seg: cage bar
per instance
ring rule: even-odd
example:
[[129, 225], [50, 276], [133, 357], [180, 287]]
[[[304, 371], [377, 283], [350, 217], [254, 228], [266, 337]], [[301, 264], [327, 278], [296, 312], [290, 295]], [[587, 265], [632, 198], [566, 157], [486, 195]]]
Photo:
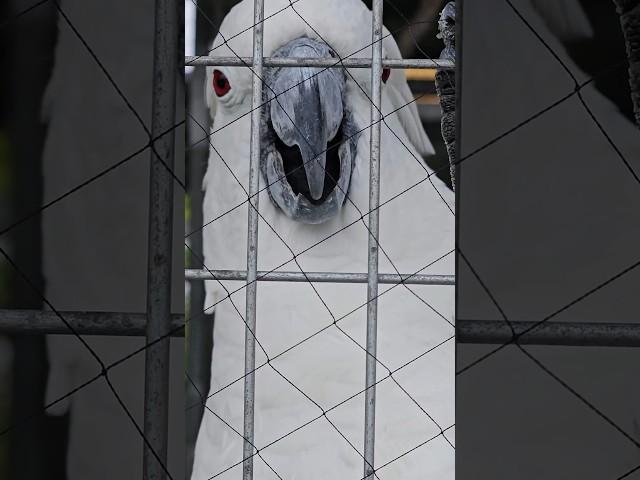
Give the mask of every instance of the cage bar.
[[[269, 271], [258, 271], [256, 281], [286, 282], [307, 282], [330, 283], [368, 283], [368, 274], [364, 273], [313, 272]], [[402, 274], [384, 274], [378, 273], [378, 283], [389, 284], [400, 284], [398, 283], [425, 285], [455, 285], [455, 277], [451, 275]], [[185, 275], [185, 280], [207, 280], [211, 281], [246, 280], [248, 272], [241, 270], [209, 270], [187, 269]]]
[[382, 24], [383, 6], [383, 0], [374, 0], [372, 7], [372, 39], [371, 80], [372, 88], [371, 111], [370, 152], [369, 205], [368, 270], [367, 297], [366, 357], [365, 389], [364, 461], [364, 480], [373, 480], [374, 474], [375, 427], [376, 377], [377, 321], [378, 273], [379, 197], [381, 119], [382, 57], [382, 40], [383, 28]]
[[[332, 58], [311, 58], [289, 57], [264, 57], [263, 66], [270, 67], [290, 67], [309, 66], [321, 68], [372, 68], [372, 58], [345, 58], [339, 61]], [[401, 69], [400, 68], [432, 69], [455, 70], [455, 63], [449, 60], [429, 59], [383, 59], [381, 65], [385, 68]], [[253, 59], [246, 57], [223, 57], [201, 56], [185, 56], [185, 66], [227, 66], [242, 67], [253, 66]]]
[[258, 235], [258, 211], [260, 140], [261, 106], [262, 100], [263, 52], [263, 30], [264, 0], [254, 0], [253, 59], [251, 128], [250, 151], [248, 225], [247, 246], [246, 309], [245, 352], [244, 405], [243, 480], [252, 480], [253, 476], [255, 380], [256, 318], [257, 273]]
[[[171, 271], [173, 224], [173, 179], [167, 168], [173, 169], [174, 159], [174, 132], [171, 128], [175, 121], [176, 88], [175, 73], [178, 67], [178, 25], [176, 4], [169, 0], [155, 0], [155, 22], [151, 136], [158, 139], [151, 145], [149, 203], [146, 342], [149, 346], [145, 351], [144, 435], [147, 441], [143, 447], [143, 479], [148, 480], [166, 480], [166, 465], [168, 438], [169, 360], [170, 339], [166, 336], [171, 330]], [[166, 136], [160, 134], [170, 130]]]
[[[636, 323], [573, 322], [526, 322], [516, 321], [511, 323], [516, 333], [518, 344], [534, 345], [594, 347], [640, 347], [640, 324]], [[459, 320], [456, 324], [456, 343], [489, 344], [503, 345], [512, 342], [513, 334], [509, 325], [506, 321], [486, 320]]]
[[[512, 325], [519, 336], [516, 342], [524, 345], [594, 347], [640, 347], [640, 323], [608, 322], [573, 322], [547, 321], [543, 323], [514, 321]], [[60, 313], [79, 335], [89, 335], [144, 336], [146, 331], [146, 313], [114, 312], [90, 312], [64, 311]], [[74, 334], [60, 320], [56, 313], [51, 311], [0, 309], [0, 334], [40, 335], [45, 334], [58, 334], [65, 335]], [[462, 344], [489, 344], [500, 345], [512, 341], [512, 331], [506, 322], [494, 320], [458, 320], [456, 326], [456, 342]], [[177, 337], [184, 336], [184, 315], [172, 314], [170, 336]], [[192, 321], [207, 321], [199, 315], [194, 315]]]
[[[146, 335], [147, 317], [146, 313], [113, 312], [64, 311], [59, 313], [74, 330], [69, 329], [55, 312], [39, 310], [0, 310], [0, 334], [27, 334], [32, 335], [55, 334], [64, 334], [73, 335], [73, 331], [81, 335], [142, 336]], [[184, 335], [184, 315], [174, 313], [171, 317], [170, 330], [171, 336], [179, 337]]]

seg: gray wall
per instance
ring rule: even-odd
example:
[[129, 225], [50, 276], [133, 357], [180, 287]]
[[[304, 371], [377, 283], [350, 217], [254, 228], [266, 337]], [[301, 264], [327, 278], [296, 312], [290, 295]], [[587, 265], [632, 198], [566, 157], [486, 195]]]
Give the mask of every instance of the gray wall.
[[[574, 85], [569, 75], [503, 0], [463, 1], [461, 68], [460, 157], [465, 160], [459, 165], [458, 232], [459, 247], [510, 321], [539, 321], [638, 261], [640, 238], [640, 186], [620, 157], [624, 157], [635, 172], [640, 172], [640, 135], [628, 116], [591, 83], [580, 91], [586, 103], [621, 153], [616, 153], [575, 95], [529, 123], [471, 156], [472, 152], [572, 91]], [[457, 478], [528, 479], [550, 478], [615, 479], [640, 463], [640, 449], [561, 383], [569, 386], [636, 441], [640, 441], [640, 385], [638, 381], [639, 350], [627, 348], [563, 347], [524, 347], [550, 371], [544, 371], [514, 345], [457, 375]], [[637, 268], [554, 317], [553, 321], [639, 322], [640, 314], [637, 292], [640, 272]], [[593, 75], [578, 67], [552, 27], [559, 24], [574, 25], [580, 20], [578, 1], [550, 2], [513, 0], [513, 4], [581, 82]], [[503, 320], [501, 313], [461, 256], [458, 257], [458, 319]], [[458, 371], [497, 346], [458, 345]], [[621, 44], [609, 43], [609, 55], [599, 57], [600, 71], [619, 58]], [[591, 35], [586, 29], [574, 28], [572, 41]], [[626, 79], [625, 66], [607, 74]], [[611, 4], [610, 16], [599, 17], [600, 22], [617, 21]]]
[[[57, 309], [107, 311], [144, 312], [146, 307], [148, 179], [150, 152], [145, 152], [46, 211], [42, 218], [43, 234], [43, 267], [47, 297]], [[43, 107], [49, 127], [43, 157], [44, 198], [46, 202], [128, 155], [148, 142], [147, 135], [105, 74], [63, 19], [58, 17], [58, 35], [54, 68]], [[150, 127], [154, 6], [152, 1], [91, 2], [68, 0], [61, 3], [62, 8], [146, 125]], [[67, 454], [69, 479], [142, 478], [142, 440], [103, 380], [98, 381], [49, 411], [55, 415], [70, 409], [69, 449]], [[98, 365], [76, 338], [68, 336], [50, 336], [48, 340], [50, 371], [47, 393], [48, 402], [64, 394], [100, 371]], [[169, 468], [174, 478], [182, 478], [184, 470], [184, 422], [183, 341], [175, 340], [171, 342], [172, 355], [169, 460]], [[142, 425], [144, 381], [144, 352], [110, 371], [110, 377], [138, 424]], [[183, 312], [183, 253], [184, 209], [180, 187], [175, 185], [175, 230], [173, 311]], [[143, 346], [143, 338], [85, 337], [86, 341], [107, 364]], [[183, 150], [184, 128], [176, 132], [177, 175], [183, 176]], [[183, 118], [184, 97], [179, 93], [177, 118]]]

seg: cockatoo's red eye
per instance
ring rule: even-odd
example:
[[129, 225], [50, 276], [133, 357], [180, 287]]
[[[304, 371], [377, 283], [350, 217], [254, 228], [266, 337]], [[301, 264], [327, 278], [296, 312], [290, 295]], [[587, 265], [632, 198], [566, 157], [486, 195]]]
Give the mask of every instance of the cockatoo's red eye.
[[214, 70], [213, 75], [213, 87], [215, 92], [218, 97], [221, 97], [225, 95], [231, 90], [231, 86], [229, 81], [225, 75], [219, 70]]
[[390, 68], [384, 68], [382, 73], [382, 77], [381, 77], [383, 82], [386, 83], [391, 73], [391, 72]]

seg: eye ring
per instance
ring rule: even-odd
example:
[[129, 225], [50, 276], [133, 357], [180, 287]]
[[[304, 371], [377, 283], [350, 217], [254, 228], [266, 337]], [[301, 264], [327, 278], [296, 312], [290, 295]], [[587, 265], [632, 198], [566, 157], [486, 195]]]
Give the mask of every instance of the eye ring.
[[215, 92], [218, 97], [222, 97], [226, 95], [231, 89], [230, 83], [228, 79], [224, 73], [219, 70], [214, 70], [213, 73], [212, 85]]
[[381, 78], [384, 84], [385, 83], [386, 83], [389, 78], [391, 73], [391, 69], [389, 68], [383, 68]]

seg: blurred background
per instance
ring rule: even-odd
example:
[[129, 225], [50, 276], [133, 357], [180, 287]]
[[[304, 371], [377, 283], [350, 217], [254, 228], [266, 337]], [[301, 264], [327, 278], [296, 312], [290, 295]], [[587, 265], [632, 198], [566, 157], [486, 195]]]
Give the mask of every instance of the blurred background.
[[[0, 256], [0, 321], [9, 309], [46, 310], [41, 294], [59, 311], [146, 312], [147, 256], [150, 151], [142, 148], [150, 142], [143, 125], [150, 128], [155, 20], [153, 0], [76, 1], [12, 0], [0, 3], [0, 165], [0, 245], [32, 285], [22, 280], [17, 270]], [[127, 411], [123, 409], [102, 378], [45, 411], [47, 405], [94, 377], [99, 366], [79, 340], [71, 335], [7, 334], [0, 329], [0, 479], [87, 479], [142, 478], [143, 441], [132, 422], [143, 424], [144, 354], [136, 355], [109, 371], [109, 377]], [[169, 468], [174, 479], [184, 476], [184, 340], [177, 338], [171, 340]], [[178, 315], [184, 308], [183, 268], [184, 198], [179, 186], [175, 184], [172, 308]], [[144, 348], [144, 337], [84, 335], [83, 339], [106, 365]], [[131, 159], [36, 215], [31, 213], [127, 157]], [[184, 176], [184, 128], [175, 131], [175, 175]], [[176, 116], [180, 121], [184, 116], [183, 68], [176, 72]], [[176, 1], [176, 15], [182, 32], [184, 6]], [[178, 53], [181, 66], [184, 47], [180, 43]]]
[[[514, 331], [521, 331], [523, 321], [547, 321], [565, 327], [571, 322], [619, 322], [632, 329], [638, 326], [640, 306], [636, 292], [640, 281], [640, 269], [621, 271], [637, 264], [640, 239], [640, 210], [638, 206], [640, 159], [640, 134], [631, 114], [629, 72], [614, 3], [626, 4], [637, 23], [640, 1], [483, 0], [463, 2], [459, 100], [461, 106], [457, 119], [462, 128], [457, 151], [463, 160], [458, 172], [456, 306], [456, 320], [509, 320]], [[580, 345], [509, 345], [480, 361], [499, 346], [458, 343], [456, 350], [456, 473], [457, 479], [640, 479], [640, 385], [637, 381], [640, 349], [617, 346], [590, 346], [585, 337]], [[637, 64], [637, 51], [629, 57]]]

